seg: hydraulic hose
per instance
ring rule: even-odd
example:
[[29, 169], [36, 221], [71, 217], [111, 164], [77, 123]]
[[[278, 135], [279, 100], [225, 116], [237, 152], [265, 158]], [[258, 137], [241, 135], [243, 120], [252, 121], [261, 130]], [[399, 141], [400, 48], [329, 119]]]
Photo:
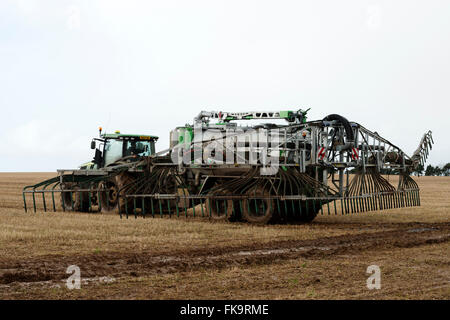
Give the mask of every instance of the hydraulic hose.
[[341, 123], [344, 127], [346, 134], [347, 142], [354, 142], [354, 134], [350, 124], [348, 120], [344, 117], [337, 114], [331, 114], [329, 115], [322, 120], [325, 121], [337, 121]]

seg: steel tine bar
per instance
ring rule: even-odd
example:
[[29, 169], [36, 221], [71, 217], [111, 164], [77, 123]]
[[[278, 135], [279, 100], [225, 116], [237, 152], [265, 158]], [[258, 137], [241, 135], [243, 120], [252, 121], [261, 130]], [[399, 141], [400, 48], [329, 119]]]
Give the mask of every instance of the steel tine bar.
[[54, 195], [54, 191], [57, 185], [58, 187], [59, 183], [58, 181], [57, 183], [53, 185], [52, 190], [52, 199], [53, 209], [55, 213], [56, 211], [56, 207]]
[[201, 215], [203, 219], [204, 216], [204, 205], [202, 200], [200, 197], [199, 202], [200, 200], [201, 211]]
[[162, 219], [163, 215], [162, 201], [163, 200], [159, 199], [158, 200], [159, 214]]
[[156, 217], [155, 216], [154, 206], [153, 199], [154, 201], [153, 197], [150, 197], [150, 203], [152, 218]]
[[35, 188], [33, 188], [32, 198], [33, 200], [33, 205], [34, 211], [36, 214], [36, 208], [35, 195], [34, 190], [35, 192]]

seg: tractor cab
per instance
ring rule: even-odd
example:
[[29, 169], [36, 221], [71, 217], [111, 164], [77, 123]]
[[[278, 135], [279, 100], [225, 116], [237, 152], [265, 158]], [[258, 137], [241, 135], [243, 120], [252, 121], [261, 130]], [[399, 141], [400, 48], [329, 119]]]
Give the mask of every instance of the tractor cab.
[[[100, 134], [100, 138], [94, 138], [91, 143], [91, 149], [95, 149], [94, 159], [89, 163], [82, 165], [79, 169], [99, 169], [110, 165], [121, 159], [128, 161], [134, 161], [142, 157], [149, 156], [155, 154], [155, 143], [159, 138], [155, 136], [132, 134], [121, 134], [118, 130], [113, 134]], [[96, 141], [100, 142], [99, 146], [97, 147]]]

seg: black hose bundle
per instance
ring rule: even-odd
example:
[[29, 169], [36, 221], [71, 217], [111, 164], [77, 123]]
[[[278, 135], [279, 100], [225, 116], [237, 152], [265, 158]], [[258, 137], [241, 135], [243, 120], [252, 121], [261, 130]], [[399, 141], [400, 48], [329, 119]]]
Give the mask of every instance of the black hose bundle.
[[354, 141], [354, 136], [353, 131], [349, 122], [346, 118], [341, 116], [337, 114], [331, 114], [329, 115], [322, 120], [325, 121], [337, 121], [341, 123], [344, 127], [346, 133], [347, 141]]

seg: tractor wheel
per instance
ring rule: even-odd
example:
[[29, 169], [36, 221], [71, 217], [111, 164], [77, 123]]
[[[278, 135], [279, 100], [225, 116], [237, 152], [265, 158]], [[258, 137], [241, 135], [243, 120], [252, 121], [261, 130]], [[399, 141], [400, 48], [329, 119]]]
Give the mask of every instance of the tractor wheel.
[[89, 211], [89, 205], [88, 194], [85, 192], [79, 192], [80, 187], [77, 186], [71, 187], [66, 186], [63, 190], [66, 189], [72, 191], [63, 191], [61, 194], [61, 205], [66, 211], [85, 212]]
[[101, 213], [113, 213], [117, 210], [118, 196], [118, 188], [115, 182], [110, 180], [108, 181], [104, 181], [99, 184], [99, 189], [103, 190], [99, 193], [99, 197], [98, 201], [101, 206]]
[[[116, 176], [115, 180], [118, 190], [121, 194], [118, 194], [117, 200], [119, 211], [119, 213], [126, 214], [134, 214], [133, 209], [133, 201], [130, 199], [126, 200], [122, 193], [123, 188], [129, 185], [135, 181], [135, 178], [129, 174], [125, 173], [123, 173]], [[128, 208], [128, 213], [127, 211]]]
[[252, 197], [269, 197], [270, 193], [265, 190], [259, 189], [255, 191], [251, 191], [247, 192], [249, 199], [243, 200], [242, 205], [242, 219], [250, 223], [259, 224], [265, 224], [269, 223], [272, 219], [274, 215], [274, 200], [266, 198], [264, 199], [252, 199]]

